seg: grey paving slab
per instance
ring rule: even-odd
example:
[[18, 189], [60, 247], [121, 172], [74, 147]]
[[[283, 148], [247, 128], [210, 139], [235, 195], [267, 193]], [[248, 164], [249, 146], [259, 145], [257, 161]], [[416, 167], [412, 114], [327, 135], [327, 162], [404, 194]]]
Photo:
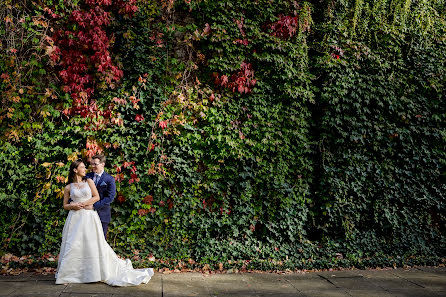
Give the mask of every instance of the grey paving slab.
[[336, 289], [325, 290], [327, 289], [319, 290], [306, 290], [302, 292], [303, 296], [308, 297], [351, 297], [345, 290], [338, 288], [334, 288]]
[[440, 274], [427, 271], [422, 271], [418, 269], [412, 268], [408, 269], [396, 269], [388, 272], [396, 276], [403, 277], [415, 278], [420, 277], [442, 277], [444, 276]]
[[221, 292], [216, 293], [212, 293], [208, 296], [215, 297], [260, 297], [255, 292], [249, 291], [240, 291], [242, 292], [224, 293], [219, 293]]
[[106, 284], [99, 282], [96, 283], [76, 284], [68, 284], [64, 290], [63, 289], [63, 293], [73, 293], [88, 294], [86, 293], [95, 294], [111, 294], [115, 293], [116, 290], [117, 289]]
[[204, 279], [202, 275], [198, 273], [173, 273], [171, 274], [163, 275], [162, 280], [163, 297], [189, 296], [209, 296], [209, 291], [205, 283]]
[[60, 295], [63, 291], [65, 287], [64, 285], [55, 285], [55, 283], [51, 281], [37, 281], [33, 281], [19, 282], [11, 282], [9, 283], [14, 290], [8, 296], [17, 296], [15, 297], [22, 296], [56, 296]]
[[[107, 297], [114, 296], [107, 293], [105, 294], [99, 294], [83, 293], [85, 294], [79, 293], [63, 293], [58, 297]], [[127, 297], [130, 295], [121, 295]]]
[[6, 282], [0, 282], [0, 296], [6, 296], [14, 292], [15, 290], [15, 289], [10, 283]]
[[425, 289], [420, 288], [418, 289], [403, 289], [393, 290], [389, 292], [393, 297], [443, 297], [446, 295], [441, 295], [435, 292], [430, 291]]
[[383, 270], [374, 269], [370, 270], [359, 270], [355, 271], [356, 274], [360, 276], [367, 277], [380, 277], [385, 278], [394, 277], [396, 276], [391, 273], [393, 271], [391, 270]]
[[399, 290], [403, 288], [410, 290], [417, 290], [421, 288], [421, 287], [413, 283], [411, 283], [405, 280], [397, 279], [393, 280], [385, 279], [378, 279], [380, 280], [374, 279], [369, 280], [377, 286], [385, 290], [390, 291], [395, 290]]
[[413, 289], [419, 289], [420, 286], [403, 278], [402, 278], [397, 275], [392, 273], [392, 270], [366, 270], [362, 271], [357, 272], [366, 279], [372, 284], [378, 287], [387, 291], [393, 290], [397, 290], [402, 288]]
[[250, 275], [251, 274], [246, 273], [230, 274], [226, 274], [222, 273], [224, 274], [202, 274], [202, 276], [206, 279], [222, 281], [236, 281], [245, 280], [246, 277]]
[[256, 296], [256, 292], [252, 284], [247, 282], [243, 274], [216, 274], [204, 278], [206, 282], [206, 285], [209, 289], [209, 293], [213, 296], [220, 296], [226, 294], [230, 294], [243, 296], [243, 294], [246, 296]]
[[350, 296], [359, 297], [393, 297], [393, 295], [389, 292], [382, 289], [375, 289], [377, 290], [367, 289], [362, 290], [360, 289], [357, 289], [353, 290], [346, 290], [346, 291]]
[[435, 291], [446, 291], [446, 275], [443, 275], [430, 272], [425, 272], [418, 270], [396, 270], [398, 271], [392, 272], [392, 274], [408, 281], [409, 282], [417, 285], [424, 288]]
[[271, 296], [278, 297], [304, 297], [306, 296], [299, 294], [301, 293], [277, 293], [277, 295], [273, 295], [265, 293], [261, 293], [247, 292], [239, 292], [241, 293], [225, 294], [212, 294], [209, 296], [214, 297], [273, 297]]
[[323, 278], [319, 277], [320, 278], [301, 279], [297, 279], [289, 278], [288, 280], [292, 285], [293, 287], [299, 291], [329, 290], [333, 290], [337, 288], [334, 284], [330, 282]]
[[446, 267], [417, 267], [418, 270], [426, 272], [430, 272], [436, 274], [442, 275], [446, 275]]
[[182, 292], [178, 291], [174, 292], [171, 291], [162, 296], [177, 297], [184, 297], [188, 296], [199, 297], [209, 297], [209, 293], [205, 293], [201, 294], [199, 292], [191, 291], [186, 291]]
[[410, 281], [422, 287], [435, 291], [446, 291], [446, 276], [444, 277], [425, 277], [409, 278]]
[[60, 294], [52, 293], [53, 294], [43, 293], [27, 293], [21, 294], [23, 293], [16, 293], [18, 294], [7, 295], [8, 297], [12, 296], [17, 297], [51, 297], [60, 296]]
[[365, 289], [373, 291], [383, 289], [376, 284], [376, 283], [372, 282], [365, 278], [338, 278], [336, 279], [330, 279], [330, 280], [336, 287], [343, 288], [350, 290], [365, 290]]
[[266, 273], [264, 274], [244, 274], [244, 279], [248, 285], [252, 285], [253, 290], [258, 294], [261, 294], [265, 296], [270, 295], [278, 296], [279, 294], [285, 295], [296, 296], [299, 292], [283, 275], [271, 273]]
[[320, 279], [320, 276], [315, 272], [309, 272], [305, 273], [294, 273], [280, 274], [284, 277], [288, 279], [300, 280], [315, 279]]
[[305, 295], [301, 292], [291, 292], [285, 293], [270, 291], [266, 291], [262, 292], [253, 292], [249, 294], [252, 294], [248, 296], [265, 297], [305, 297]]
[[173, 278], [177, 279], [186, 278], [184, 279], [191, 278], [202, 278], [206, 276], [210, 276], [215, 275], [217, 274], [207, 274], [196, 272], [186, 272], [182, 273], [159, 273], [163, 278], [168, 279]]
[[361, 277], [356, 270], [341, 270], [337, 271], [328, 271], [316, 272], [317, 275], [328, 278], [350, 278]]

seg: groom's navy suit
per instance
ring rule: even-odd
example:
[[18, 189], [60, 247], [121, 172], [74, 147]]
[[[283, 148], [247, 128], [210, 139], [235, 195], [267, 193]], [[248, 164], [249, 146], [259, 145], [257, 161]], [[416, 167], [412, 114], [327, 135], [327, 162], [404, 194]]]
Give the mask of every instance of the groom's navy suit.
[[[115, 179], [110, 175], [104, 171], [99, 179], [96, 184], [97, 189], [100, 197], [100, 200], [94, 203], [93, 207], [97, 212], [100, 218], [103, 227], [104, 235], [106, 236], [108, 228], [108, 224], [110, 223], [111, 217], [111, 209], [110, 205], [114, 199], [116, 195], [116, 190]], [[91, 172], [86, 175], [87, 178], [94, 180], [94, 172]]]

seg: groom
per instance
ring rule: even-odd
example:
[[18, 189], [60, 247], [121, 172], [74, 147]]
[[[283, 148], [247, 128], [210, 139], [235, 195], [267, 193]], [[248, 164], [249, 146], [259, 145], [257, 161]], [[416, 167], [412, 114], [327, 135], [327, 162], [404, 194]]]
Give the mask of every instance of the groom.
[[93, 207], [97, 212], [100, 218], [102, 224], [104, 235], [107, 239], [107, 232], [111, 217], [111, 209], [110, 205], [114, 199], [116, 194], [116, 190], [115, 179], [109, 174], [104, 171], [106, 159], [104, 155], [96, 155], [91, 158], [90, 164], [93, 172], [88, 173], [86, 176], [87, 178], [91, 178], [95, 184], [100, 196], [100, 200], [94, 203]]

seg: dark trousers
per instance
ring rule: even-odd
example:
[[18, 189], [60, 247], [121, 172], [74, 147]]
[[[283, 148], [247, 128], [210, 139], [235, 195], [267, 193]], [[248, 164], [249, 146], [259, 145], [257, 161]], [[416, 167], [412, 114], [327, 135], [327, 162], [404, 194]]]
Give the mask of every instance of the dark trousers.
[[108, 227], [109, 223], [107, 223], [101, 222], [105, 238], [107, 239], [107, 235]]

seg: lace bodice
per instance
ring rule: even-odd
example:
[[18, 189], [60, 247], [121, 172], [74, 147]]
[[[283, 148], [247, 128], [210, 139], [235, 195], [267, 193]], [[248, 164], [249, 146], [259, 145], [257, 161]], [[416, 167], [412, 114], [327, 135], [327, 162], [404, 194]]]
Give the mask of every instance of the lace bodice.
[[78, 203], [87, 201], [88, 200], [92, 197], [92, 195], [90, 187], [87, 182], [82, 182], [78, 183], [71, 183], [70, 186], [70, 197], [73, 201]]

